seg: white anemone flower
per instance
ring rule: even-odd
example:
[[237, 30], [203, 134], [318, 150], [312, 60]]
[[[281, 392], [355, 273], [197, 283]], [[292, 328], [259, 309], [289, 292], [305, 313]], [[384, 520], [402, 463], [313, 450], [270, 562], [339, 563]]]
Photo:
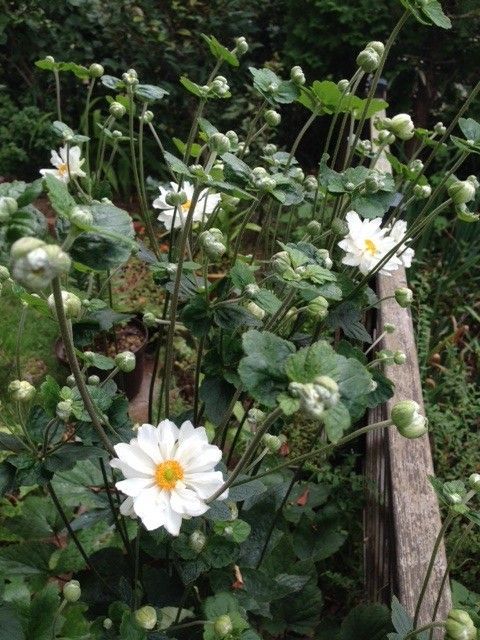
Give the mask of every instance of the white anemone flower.
[[73, 146], [69, 148], [68, 145], [63, 145], [58, 152], [54, 150], [51, 151], [51, 163], [55, 169], [41, 169], [40, 174], [44, 176], [48, 175], [52, 175], [63, 182], [68, 183], [71, 177], [86, 177], [86, 173], [81, 168], [85, 160], [81, 158], [81, 150], [79, 146]]
[[[350, 211], [345, 215], [348, 226], [348, 234], [337, 244], [346, 252], [341, 262], [346, 265], [358, 267], [362, 274], [367, 275], [385, 256], [395, 245], [394, 239], [387, 234], [387, 230], [381, 228], [382, 219], [380, 218], [362, 220], [355, 211]], [[398, 269], [401, 263], [398, 257], [394, 256], [381, 268], [380, 273], [387, 275]]]
[[[138, 428], [137, 436], [128, 443], [121, 443], [114, 446], [118, 457], [111, 460], [111, 466], [121, 471], [126, 478], [116, 483], [116, 487], [128, 497], [121, 505], [122, 515], [138, 516], [149, 531], [163, 526], [171, 534], [175, 536], [179, 535], [182, 519], [186, 519], [204, 514], [209, 507], [205, 500], [221, 487], [224, 481], [222, 472], [213, 470], [221, 459], [222, 453], [217, 446], [209, 444], [205, 428], [201, 427], [196, 428], [188, 421], [183, 423], [180, 428], [168, 420], [164, 420], [156, 427], [145, 423]], [[229, 495], [227, 490], [218, 499], [224, 499]]]
[[[408, 240], [407, 231], [407, 223], [402, 220], [398, 220], [389, 230], [390, 237], [394, 240], [394, 244], [396, 245], [403, 240]], [[414, 255], [414, 250], [403, 243], [397, 251], [397, 256], [405, 268], [410, 268]]]
[[[162, 222], [169, 232], [172, 228], [179, 228], [184, 226], [191, 204], [193, 198], [194, 186], [186, 180], [181, 187], [176, 182], [170, 182], [171, 189], [166, 189], [160, 185], [160, 196], [153, 201], [153, 207], [162, 210], [157, 219]], [[209, 189], [204, 189], [200, 193], [193, 212], [192, 222], [201, 222], [211, 214], [217, 206], [220, 201], [220, 195], [215, 193], [211, 193]], [[186, 195], [186, 202], [178, 207], [174, 223], [173, 220], [175, 211], [175, 207], [165, 201], [169, 192], [177, 192], [182, 190]]]

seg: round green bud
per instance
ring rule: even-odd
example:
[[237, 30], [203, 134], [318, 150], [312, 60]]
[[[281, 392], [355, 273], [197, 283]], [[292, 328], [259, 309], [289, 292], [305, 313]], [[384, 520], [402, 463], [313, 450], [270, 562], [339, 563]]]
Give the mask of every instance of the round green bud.
[[20, 258], [25, 257], [32, 251], [38, 248], [42, 248], [46, 246], [45, 242], [37, 238], [31, 237], [23, 237], [18, 240], [14, 242], [11, 248], [10, 252], [10, 256], [12, 260], [16, 260]]
[[115, 101], [110, 104], [109, 108], [109, 112], [114, 118], [119, 119], [123, 117], [126, 113], [126, 107], [122, 104], [119, 102]]
[[474, 184], [473, 185], [477, 191], [478, 187], [479, 189], [480, 183], [475, 175], [469, 175], [466, 180], [472, 184]]
[[93, 214], [89, 210], [84, 208], [80, 206], [75, 206], [72, 210], [70, 214], [70, 222], [76, 226], [81, 227], [79, 228], [90, 227], [93, 223]]
[[[121, 131], [117, 130], [113, 130], [112, 133], [113, 138], [118, 139], [122, 138], [123, 137], [123, 133]], [[116, 144], [116, 139], [115, 142]]]
[[265, 156], [270, 156], [274, 155], [277, 151], [277, 147], [275, 144], [269, 143], [264, 146], [263, 151], [263, 152]]
[[100, 379], [98, 375], [89, 375], [87, 379], [87, 384], [91, 386], [98, 386], [100, 383]]
[[[82, 304], [80, 299], [74, 294], [70, 292], [62, 290], [61, 294], [62, 298], [63, 307], [66, 317], [70, 319], [78, 318], [82, 311]], [[55, 300], [52, 293], [48, 298], [48, 304], [50, 308], [54, 315], [56, 315], [56, 309]]]
[[230, 141], [228, 137], [220, 132], [216, 132], [209, 137], [208, 144], [211, 150], [219, 154], [227, 153], [230, 149]]
[[135, 69], [128, 69], [127, 72], [123, 73], [122, 75], [122, 79], [126, 85], [132, 86], [138, 84], [138, 75]]
[[432, 192], [431, 186], [427, 184], [423, 185], [417, 184], [416, 186], [415, 184], [413, 191], [413, 195], [418, 199], [426, 199], [430, 197]]
[[237, 134], [234, 130], [230, 130], [225, 133], [226, 136], [229, 140], [231, 147], [236, 148], [238, 145], [239, 139]]
[[410, 140], [414, 135], [414, 124], [410, 115], [401, 112], [390, 119], [385, 119], [385, 127], [398, 138], [401, 140]]
[[248, 42], [244, 36], [240, 36], [240, 37], [235, 38], [235, 53], [240, 56], [246, 54], [249, 48]]
[[448, 194], [456, 206], [457, 205], [466, 204], [474, 199], [476, 190], [475, 186], [471, 181], [467, 180], [463, 181], [457, 180], [451, 184], [448, 188]]
[[194, 552], [198, 554], [202, 552], [206, 545], [207, 539], [204, 533], [200, 530], [195, 530], [190, 534], [189, 539], [189, 546]]
[[53, 270], [55, 276], [61, 275], [66, 273], [70, 270], [71, 264], [71, 259], [69, 255], [62, 250], [60, 246], [52, 244], [53, 245], [46, 245], [44, 248], [48, 258], [49, 265]]
[[124, 351], [116, 355], [115, 360], [115, 364], [122, 373], [128, 373], [134, 370], [136, 365], [136, 358], [134, 353], [130, 351]]
[[66, 384], [70, 387], [74, 387], [76, 384], [75, 378], [73, 374], [71, 374], [67, 377], [66, 382]]
[[316, 237], [320, 235], [322, 231], [322, 227], [321, 223], [316, 220], [313, 220], [308, 223], [307, 228], [308, 234], [312, 237]]
[[385, 49], [385, 48], [384, 44], [380, 41], [372, 41], [367, 44], [366, 48], [368, 48], [372, 49], [381, 57], [383, 56]]
[[46, 56], [45, 60], [50, 63], [53, 64], [55, 63], [55, 60], [53, 56], [49, 55], [47, 56]]
[[260, 320], [264, 318], [266, 313], [264, 309], [263, 309], [253, 301], [249, 301], [245, 306], [248, 311], [255, 317]]
[[434, 128], [433, 129], [436, 134], [442, 136], [446, 134], [447, 129], [443, 123], [444, 122], [437, 122], [434, 126]]
[[2, 283], [7, 282], [10, 278], [10, 273], [7, 267], [0, 265], [0, 283]]
[[372, 72], [377, 69], [380, 63], [380, 57], [376, 51], [372, 48], [366, 48], [359, 53], [356, 60], [358, 67], [362, 69], [364, 72], [368, 73]]
[[477, 631], [471, 618], [467, 612], [459, 609], [452, 609], [449, 613], [445, 624], [446, 634], [446, 640], [476, 640], [477, 636]]
[[248, 411], [247, 418], [247, 422], [251, 425], [256, 425], [261, 422], [264, 418], [265, 417], [265, 413], [259, 409], [255, 408], [253, 408]]
[[350, 86], [350, 81], [347, 79], [341, 79], [337, 84], [338, 89], [343, 93], [343, 94], [347, 92]]
[[0, 199], [0, 224], [6, 222], [10, 219], [11, 215], [17, 211], [18, 207], [17, 201], [13, 197], [2, 196]]
[[338, 218], [334, 218], [331, 223], [331, 227], [332, 231], [335, 235], [342, 236], [342, 237], [348, 234], [348, 226], [346, 222], [345, 221]]
[[394, 295], [396, 301], [402, 308], [406, 308], [410, 306], [413, 300], [413, 294], [412, 290], [406, 287], [400, 287], [395, 290]]
[[289, 176], [294, 180], [301, 183], [305, 180], [305, 175], [303, 171], [300, 167], [292, 167], [289, 172]]
[[386, 322], [388, 323], [385, 323], [383, 328], [386, 333], [391, 334], [396, 330], [396, 328], [395, 324]]
[[383, 185], [383, 181], [381, 177], [378, 173], [370, 173], [365, 179], [364, 183], [366, 192], [369, 194], [377, 193]]
[[8, 385], [8, 390], [12, 397], [12, 399], [18, 402], [24, 403], [28, 402], [33, 399], [36, 393], [35, 387], [32, 384], [25, 380], [14, 380]]
[[316, 192], [318, 188], [318, 182], [316, 177], [312, 175], [310, 175], [305, 178], [304, 183], [305, 190], [310, 193]]
[[220, 616], [215, 620], [214, 625], [214, 632], [217, 637], [222, 639], [229, 635], [233, 630], [233, 624], [231, 618], [226, 614]]
[[268, 449], [271, 453], [275, 454], [279, 452], [286, 439], [284, 436], [279, 436], [267, 433], [263, 437], [263, 443], [266, 449]]
[[157, 318], [154, 313], [150, 312], [145, 312], [143, 316], [142, 320], [145, 325], [146, 326], [150, 328], [156, 327], [158, 323]]
[[469, 476], [468, 482], [471, 489], [477, 492], [480, 492], [480, 474], [478, 473], [474, 473]]
[[307, 312], [314, 317], [319, 319], [323, 319], [327, 317], [328, 313], [329, 303], [324, 297], [320, 295], [315, 298], [309, 302], [307, 308]]
[[407, 362], [407, 357], [405, 353], [401, 351], [398, 350], [394, 352], [393, 359], [395, 364], [400, 365], [405, 364], [406, 360]]
[[154, 118], [154, 115], [152, 111], [151, 110], [147, 110], [143, 115], [142, 119], [144, 123], [148, 124], [152, 122]]
[[67, 422], [69, 419], [72, 412], [73, 400], [62, 400], [57, 403], [56, 408], [56, 415], [61, 421]]
[[427, 433], [428, 429], [428, 422], [426, 418], [419, 413], [420, 407], [417, 402], [410, 400], [397, 402], [393, 407], [391, 413], [391, 419], [393, 423], [397, 428], [400, 434], [405, 437], [411, 439], [420, 437]]
[[67, 602], [72, 603], [76, 602], [80, 599], [81, 595], [81, 590], [80, 583], [76, 580], [71, 580], [63, 585], [63, 597]]
[[424, 168], [424, 164], [420, 159], [416, 159], [410, 162], [409, 161], [408, 167], [410, 171], [416, 174], [420, 173], [423, 169]]
[[276, 111], [272, 109], [270, 109], [265, 112], [264, 117], [265, 121], [269, 126], [274, 127], [278, 126], [280, 124], [281, 120], [281, 114]]
[[226, 250], [223, 234], [218, 228], [212, 228], [203, 232], [199, 236], [199, 244], [207, 256], [212, 260], [218, 260], [225, 254]]
[[377, 139], [380, 145], [384, 146], [393, 144], [395, 141], [395, 135], [391, 132], [387, 130], [382, 130], [378, 132]]
[[146, 630], [150, 630], [154, 629], [157, 623], [157, 613], [155, 608], [151, 606], [147, 605], [142, 607], [135, 612], [135, 619], [138, 625], [142, 628]]
[[168, 191], [165, 197], [165, 202], [169, 205], [173, 207], [177, 207], [187, 203], [188, 199], [187, 194], [183, 191]]
[[97, 63], [92, 63], [89, 68], [89, 74], [91, 78], [99, 78], [104, 75], [104, 68], [101, 64]]
[[103, 627], [105, 630], [109, 630], [111, 629], [113, 625], [113, 621], [109, 618], [105, 618], [103, 622]]
[[306, 84], [306, 79], [303, 71], [301, 67], [297, 65], [293, 67], [292, 68], [290, 72], [290, 77], [293, 83], [294, 83], [298, 86], [302, 86]]

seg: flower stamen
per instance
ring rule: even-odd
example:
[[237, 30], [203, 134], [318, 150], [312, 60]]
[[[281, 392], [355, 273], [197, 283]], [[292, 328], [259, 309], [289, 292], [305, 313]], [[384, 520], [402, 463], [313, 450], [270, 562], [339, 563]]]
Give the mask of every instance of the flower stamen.
[[168, 460], [159, 464], [158, 464], [155, 470], [155, 481], [158, 487], [170, 491], [174, 489], [178, 481], [184, 480], [184, 470], [177, 460]]
[[365, 239], [364, 242], [365, 246], [365, 250], [373, 256], [375, 255], [377, 251], [377, 247], [375, 243], [370, 239]]

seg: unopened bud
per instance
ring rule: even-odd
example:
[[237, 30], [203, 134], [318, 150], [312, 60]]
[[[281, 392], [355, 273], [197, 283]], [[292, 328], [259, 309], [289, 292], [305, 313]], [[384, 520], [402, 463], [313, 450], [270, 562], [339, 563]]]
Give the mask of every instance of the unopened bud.
[[165, 197], [165, 203], [171, 206], [176, 207], [181, 206], [186, 203], [187, 203], [188, 199], [187, 194], [183, 191], [168, 191]]
[[[63, 307], [66, 317], [70, 319], [78, 318], [82, 311], [82, 304], [80, 299], [74, 294], [70, 292], [62, 290], [61, 294]], [[52, 293], [48, 298], [48, 304], [52, 312], [56, 315], [56, 308], [54, 296]]]
[[372, 48], [366, 48], [359, 53], [356, 60], [357, 64], [364, 72], [369, 73], [377, 69], [380, 63], [380, 57], [376, 51]]
[[396, 301], [402, 308], [406, 308], [410, 306], [413, 300], [413, 294], [412, 290], [406, 287], [400, 287], [395, 290], [394, 295]]
[[478, 473], [474, 473], [472, 474], [471, 474], [468, 480], [469, 485], [471, 489], [477, 492], [480, 492], [480, 474]]
[[199, 243], [208, 258], [212, 260], [218, 260], [225, 254], [226, 250], [223, 234], [218, 228], [212, 228], [203, 232], [199, 236]]
[[269, 126], [274, 127], [278, 126], [280, 124], [281, 120], [281, 114], [276, 111], [272, 109], [270, 109], [265, 112], [264, 117], [265, 121]]
[[247, 309], [252, 315], [258, 319], [262, 320], [265, 316], [265, 311], [253, 301], [250, 301], [245, 305]]
[[205, 534], [200, 530], [195, 530], [190, 534], [189, 539], [189, 546], [194, 552], [199, 554], [205, 548], [207, 540]]
[[99, 78], [104, 75], [104, 67], [100, 64], [96, 63], [92, 63], [89, 68], [89, 74], [91, 78]]
[[444, 122], [437, 122], [434, 126], [434, 128], [433, 129], [436, 134], [442, 136], [446, 134], [447, 129], [443, 123]]
[[154, 313], [150, 312], [146, 312], [143, 316], [142, 320], [145, 325], [146, 326], [150, 328], [157, 326], [158, 322], [157, 323], [157, 318]]
[[115, 364], [121, 372], [128, 373], [134, 370], [136, 365], [136, 361], [135, 354], [130, 351], [125, 351], [116, 355], [115, 360]]
[[119, 102], [115, 101], [110, 104], [109, 111], [109, 113], [117, 119], [119, 119], [123, 117], [126, 113], [126, 107], [122, 104]]
[[103, 621], [103, 627], [105, 630], [109, 630], [111, 629], [113, 625], [113, 621], [109, 618], [105, 618]]
[[143, 115], [142, 119], [144, 123], [148, 124], [152, 122], [154, 118], [154, 115], [152, 111], [147, 109]]
[[384, 331], [389, 334], [393, 334], [396, 329], [396, 328], [395, 324], [391, 323], [384, 323]]
[[72, 210], [70, 216], [70, 222], [75, 225], [81, 228], [88, 227], [93, 224], [93, 214], [87, 209], [80, 206], [75, 206]]
[[220, 132], [216, 132], [210, 136], [209, 141], [208, 139], [208, 144], [211, 150], [220, 154], [227, 153], [230, 149], [230, 141], [228, 137]]
[[381, 57], [383, 56], [385, 49], [385, 48], [384, 44], [380, 41], [372, 41], [367, 44], [366, 48], [368, 49], [368, 48], [372, 49]]
[[395, 364], [400, 365], [404, 364], [407, 360], [407, 357], [405, 353], [401, 351], [397, 350], [398, 351], [395, 351], [393, 355], [393, 359]]
[[72, 400], [62, 400], [57, 403], [56, 408], [56, 415], [61, 421], [67, 422], [69, 419], [72, 412], [72, 408], [73, 404]]
[[310, 175], [305, 178], [304, 185], [306, 191], [310, 193], [312, 193], [316, 191], [318, 187], [318, 182], [316, 177], [311, 175]]
[[277, 147], [275, 144], [269, 143], [264, 146], [263, 151], [263, 152], [265, 156], [270, 156], [274, 155], [277, 151]]
[[233, 624], [231, 619], [229, 615], [225, 614], [220, 616], [215, 620], [214, 625], [214, 632], [217, 637], [222, 639], [229, 635], [233, 630]]
[[150, 630], [154, 629], [157, 623], [157, 613], [155, 608], [151, 606], [147, 605], [142, 607], [135, 612], [135, 619], [137, 623], [141, 628], [146, 630]]
[[419, 413], [420, 407], [417, 402], [410, 400], [397, 402], [393, 407], [391, 413], [391, 419], [401, 435], [409, 439], [421, 437], [428, 431], [428, 422], [426, 418]]
[[322, 296], [318, 296], [309, 302], [307, 308], [307, 312], [314, 317], [320, 320], [326, 318], [328, 314], [329, 302]]
[[337, 84], [338, 89], [343, 93], [346, 93], [348, 90], [350, 86], [350, 81], [347, 79], [341, 79]]
[[464, 204], [473, 200], [476, 192], [476, 188], [472, 181], [467, 180], [463, 181], [457, 180], [451, 184], [448, 188], [448, 194], [450, 198], [451, 198], [455, 205], [459, 205]]
[[100, 379], [98, 375], [90, 375], [87, 379], [87, 384], [91, 386], [98, 386], [100, 383]]
[[248, 42], [244, 36], [240, 36], [240, 37], [235, 38], [235, 53], [240, 56], [246, 54], [249, 48]]
[[25, 380], [14, 380], [8, 385], [8, 390], [12, 397], [12, 399], [18, 402], [24, 403], [28, 402], [33, 399], [36, 393], [35, 387], [32, 384]]
[[268, 433], [263, 436], [263, 442], [266, 448], [272, 453], [278, 453], [285, 441], [284, 437], [268, 434]]
[[76, 602], [80, 599], [81, 595], [81, 590], [80, 583], [76, 580], [71, 580], [63, 585], [63, 596], [66, 601], [70, 603]]
[[466, 611], [458, 609], [452, 609], [449, 613], [445, 624], [446, 634], [446, 640], [476, 640], [477, 636], [477, 631], [473, 622], [470, 616]]
[[413, 195], [418, 199], [425, 199], [430, 197], [432, 192], [431, 186], [427, 184], [423, 185], [417, 184], [416, 186], [415, 184], [413, 191]]
[[386, 118], [384, 124], [385, 128], [401, 140], [410, 140], [414, 135], [414, 124], [410, 115], [403, 113], [395, 115], [392, 119]]
[[297, 65], [291, 68], [290, 77], [295, 84], [299, 86], [303, 86], [305, 84], [306, 80], [304, 73], [301, 67]]
[[0, 199], [0, 224], [6, 222], [10, 219], [11, 215], [17, 211], [18, 207], [17, 201], [13, 197], [2, 196]]

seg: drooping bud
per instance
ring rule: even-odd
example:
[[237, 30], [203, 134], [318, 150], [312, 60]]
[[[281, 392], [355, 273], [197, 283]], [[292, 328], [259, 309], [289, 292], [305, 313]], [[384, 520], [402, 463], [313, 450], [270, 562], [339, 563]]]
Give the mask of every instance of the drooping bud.
[[452, 183], [448, 188], [448, 194], [456, 206], [457, 205], [466, 204], [474, 199], [476, 191], [475, 185], [472, 181], [467, 179], [468, 180], [462, 181], [458, 180]]
[[368, 175], [367, 176], [364, 181], [365, 189], [368, 194], [372, 194], [378, 192], [381, 187], [382, 187], [384, 183], [382, 177], [377, 173], [375, 172]]
[[[77, 318], [79, 317], [82, 311], [82, 304], [80, 299], [74, 294], [68, 291], [62, 290], [61, 294], [62, 298], [63, 307], [66, 317], [70, 319]], [[52, 293], [48, 298], [48, 304], [52, 312], [56, 317], [56, 311], [55, 300]]]
[[248, 43], [245, 37], [244, 36], [240, 36], [240, 37], [235, 38], [235, 53], [239, 56], [243, 55], [248, 52], [249, 47]]
[[189, 539], [189, 546], [194, 552], [199, 554], [204, 549], [206, 545], [207, 539], [205, 535], [202, 531], [197, 529], [190, 534]]
[[126, 113], [126, 107], [122, 104], [119, 102], [115, 101], [110, 104], [109, 108], [109, 112], [114, 118], [119, 119], [123, 117]]
[[410, 306], [413, 300], [413, 294], [412, 290], [406, 287], [400, 287], [395, 290], [394, 295], [396, 301], [402, 308], [406, 308]]
[[155, 608], [151, 606], [147, 605], [142, 607], [135, 612], [135, 619], [138, 625], [142, 628], [146, 630], [150, 630], [154, 629], [157, 623], [157, 613]]
[[265, 121], [269, 126], [274, 127], [278, 126], [280, 124], [281, 120], [281, 114], [276, 111], [272, 109], [270, 109], [265, 112], [264, 117]]
[[386, 118], [384, 121], [384, 127], [401, 140], [410, 140], [414, 135], [414, 124], [410, 115], [404, 113], [400, 113], [391, 118]]
[[391, 419], [401, 435], [410, 439], [421, 437], [428, 431], [428, 422], [426, 417], [422, 416], [419, 412], [420, 407], [417, 402], [410, 400], [397, 402], [393, 407], [391, 413]]
[[229, 635], [233, 630], [233, 624], [231, 619], [229, 615], [225, 614], [220, 616], [215, 620], [214, 625], [214, 630], [215, 634], [218, 638], [222, 639]]
[[304, 185], [305, 189], [307, 192], [312, 193], [316, 191], [318, 187], [318, 182], [316, 177], [312, 175], [310, 175], [305, 178]]
[[67, 602], [72, 603], [76, 602], [80, 599], [81, 595], [81, 590], [80, 583], [76, 580], [71, 580], [63, 585], [63, 597]]
[[150, 312], [145, 312], [143, 316], [142, 320], [145, 325], [146, 326], [150, 328], [156, 327], [158, 323], [157, 318], [154, 313]]
[[227, 80], [224, 76], [216, 76], [209, 86], [206, 86], [207, 91], [212, 93], [220, 97], [226, 96], [229, 91], [229, 86]]
[[136, 71], [136, 70], [131, 68], [131, 69], [126, 70], [128, 71], [122, 74], [122, 79], [126, 85], [132, 86], [138, 84], [138, 75]]
[[382, 130], [378, 132], [377, 139], [379, 144], [383, 146], [392, 145], [395, 141], [395, 134], [387, 130]]
[[154, 115], [152, 111], [147, 109], [143, 115], [142, 119], [145, 124], [148, 124], [152, 122], [154, 118]]
[[343, 93], [346, 93], [348, 90], [350, 85], [350, 81], [347, 79], [341, 79], [337, 84], [338, 89]]
[[471, 618], [466, 611], [458, 609], [452, 609], [449, 613], [445, 624], [446, 634], [446, 640], [476, 640], [477, 636], [477, 631]]
[[370, 48], [374, 50], [378, 55], [378, 56], [382, 57], [384, 53], [385, 49], [385, 48], [384, 44], [380, 41], [372, 41], [367, 44], [366, 48]]
[[0, 224], [5, 223], [10, 219], [11, 215], [17, 211], [18, 207], [17, 201], [13, 197], [2, 196], [0, 199]]
[[130, 351], [125, 351], [116, 355], [115, 360], [115, 364], [121, 372], [128, 373], [134, 370], [136, 365], [136, 358], [134, 353]]
[[101, 64], [97, 63], [92, 63], [89, 68], [89, 74], [91, 78], [99, 78], [104, 75], [104, 68]]
[[303, 86], [305, 84], [306, 80], [304, 73], [301, 67], [297, 65], [293, 67], [292, 68], [290, 72], [290, 77], [293, 82], [297, 85], [299, 86]]
[[370, 73], [376, 70], [380, 63], [380, 57], [375, 49], [367, 47], [359, 53], [356, 60], [358, 67], [362, 69], [365, 73]]
[[25, 380], [14, 380], [8, 385], [8, 390], [12, 397], [12, 399], [18, 402], [24, 403], [28, 402], [33, 399], [36, 393], [35, 387], [32, 384]]
[[280, 436], [275, 435], [266, 433], [263, 437], [263, 444], [270, 452], [274, 454], [279, 452], [282, 446], [286, 440], [285, 436], [280, 435]]

